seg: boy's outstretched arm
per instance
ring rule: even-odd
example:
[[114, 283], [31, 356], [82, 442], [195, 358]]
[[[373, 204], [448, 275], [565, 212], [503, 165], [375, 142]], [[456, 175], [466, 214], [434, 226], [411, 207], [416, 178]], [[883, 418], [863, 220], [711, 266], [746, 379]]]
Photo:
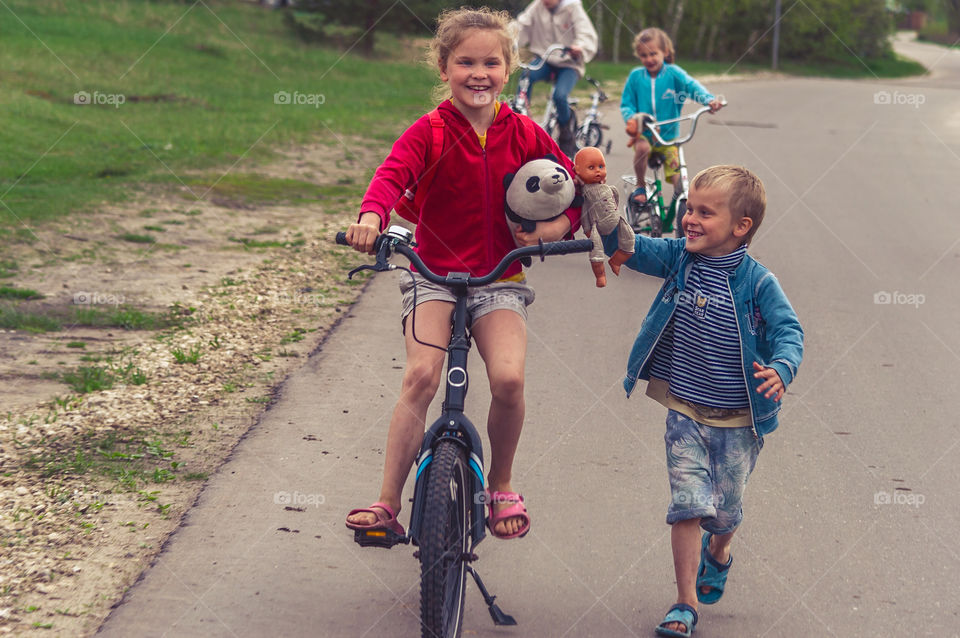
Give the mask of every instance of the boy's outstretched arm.
[[754, 377], [760, 379], [764, 379], [763, 383], [756, 388], [757, 393], [764, 393], [765, 398], [773, 398], [774, 401], [780, 401], [785, 392], [785, 387], [783, 382], [776, 370], [772, 368], [762, 366], [756, 361], [752, 363], [755, 371]]

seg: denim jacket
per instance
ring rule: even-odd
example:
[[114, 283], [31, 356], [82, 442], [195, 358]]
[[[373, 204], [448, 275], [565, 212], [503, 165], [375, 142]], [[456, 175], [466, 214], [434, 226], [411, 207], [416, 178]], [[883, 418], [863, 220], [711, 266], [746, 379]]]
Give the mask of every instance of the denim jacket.
[[[803, 352], [803, 331], [796, 314], [773, 274], [749, 255], [745, 256], [728, 281], [735, 308], [744, 376], [755, 435], [762, 437], [778, 427], [777, 415], [781, 404], [756, 392], [763, 380], [754, 378], [753, 362], [775, 369], [786, 388], [795, 377]], [[664, 282], [643, 323], [629, 355], [624, 386], [629, 398], [639, 379], [649, 380], [649, 370], [654, 349], [675, 311], [677, 302], [693, 264], [694, 255], [685, 250], [685, 239], [652, 239], [638, 234], [635, 253], [624, 265], [642, 273], [663, 278]], [[617, 233], [603, 237], [606, 254], [612, 255], [617, 247]]]

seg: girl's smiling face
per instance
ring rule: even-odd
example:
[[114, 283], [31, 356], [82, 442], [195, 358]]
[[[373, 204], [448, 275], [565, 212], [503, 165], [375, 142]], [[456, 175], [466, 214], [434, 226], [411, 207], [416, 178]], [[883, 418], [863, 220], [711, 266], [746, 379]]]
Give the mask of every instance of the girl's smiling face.
[[444, 62], [440, 64], [441, 80], [449, 84], [452, 94], [452, 100], [457, 109], [469, 117], [470, 113], [479, 114], [486, 109], [494, 110], [494, 104], [501, 92], [508, 78], [508, 70], [500, 39], [495, 32], [488, 30], [470, 29]]
[[638, 43], [637, 48], [637, 55], [643, 65], [651, 75], [655, 75], [659, 72], [663, 65], [665, 54], [652, 39], [651, 41]]

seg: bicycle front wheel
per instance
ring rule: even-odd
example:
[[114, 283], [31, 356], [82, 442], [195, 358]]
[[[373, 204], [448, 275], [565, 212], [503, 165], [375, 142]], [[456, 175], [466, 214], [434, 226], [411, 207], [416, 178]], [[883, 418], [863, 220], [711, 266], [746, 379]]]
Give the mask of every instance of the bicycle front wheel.
[[580, 127], [577, 131], [577, 144], [578, 148], [593, 147], [599, 148], [602, 141], [602, 131], [599, 125], [595, 122], [591, 122], [586, 128]]
[[421, 567], [421, 617], [423, 638], [456, 638], [460, 636], [463, 615], [468, 545], [470, 536], [470, 485], [469, 470], [465, 449], [451, 441], [440, 441], [435, 448], [426, 490], [423, 511], [422, 535], [418, 542]]

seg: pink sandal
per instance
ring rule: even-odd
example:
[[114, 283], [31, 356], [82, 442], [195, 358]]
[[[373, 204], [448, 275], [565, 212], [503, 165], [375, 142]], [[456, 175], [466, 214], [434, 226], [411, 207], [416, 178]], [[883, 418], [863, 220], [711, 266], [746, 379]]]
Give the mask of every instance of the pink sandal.
[[[401, 536], [405, 535], [404, 529], [397, 519], [396, 513], [387, 503], [377, 502], [366, 508], [362, 508], [354, 509], [349, 512], [348, 517], [360, 513], [369, 513], [374, 514], [377, 518], [377, 522], [370, 524], [359, 524], [346, 521], [346, 526], [351, 529], [364, 531], [379, 530], [389, 530]], [[373, 508], [380, 508], [390, 516], [388, 517]]]
[[[487, 491], [487, 502], [490, 509], [490, 513], [487, 522], [488, 529], [493, 536], [503, 539], [509, 539], [526, 536], [531, 526], [531, 520], [523, 501], [523, 496], [513, 492]], [[495, 530], [496, 524], [502, 521], [514, 517], [520, 517], [524, 518], [524, 523], [517, 532], [510, 534], [498, 534]], [[497, 513], [494, 513], [493, 503], [511, 503], [513, 504]]]

